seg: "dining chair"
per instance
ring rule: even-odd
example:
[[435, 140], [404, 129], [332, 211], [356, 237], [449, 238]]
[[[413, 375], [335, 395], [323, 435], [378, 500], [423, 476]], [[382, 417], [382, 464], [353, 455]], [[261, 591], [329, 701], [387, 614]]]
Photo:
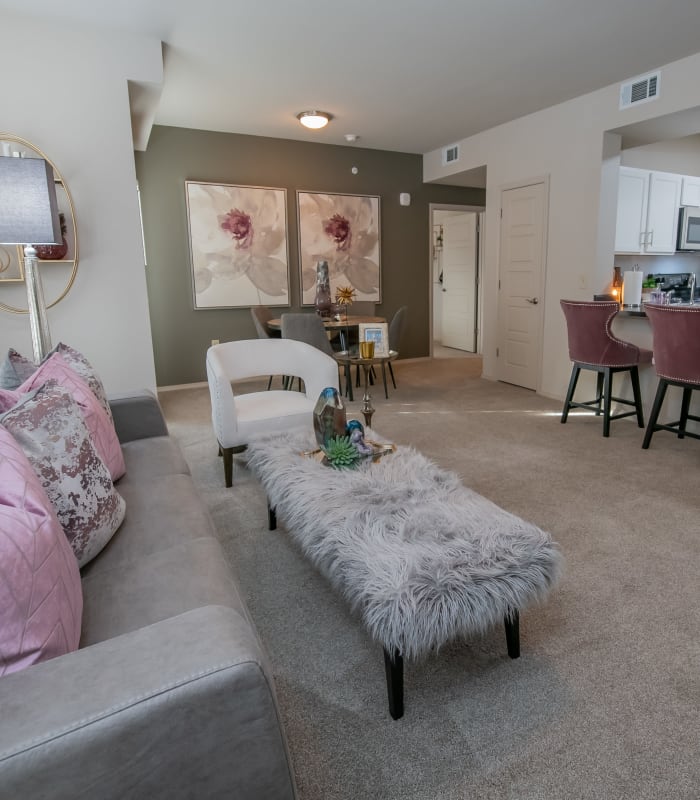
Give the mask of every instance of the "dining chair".
[[[408, 306], [401, 306], [394, 314], [389, 324], [388, 331], [389, 349], [400, 353], [401, 346], [406, 327], [408, 311]], [[394, 374], [391, 362], [388, 362], [389, 371], [394, 389], [397, 388]], [[385, 386], [386, 384], [386, 376], [384, 375]], [[384, 363], [383, 370], [385, 370]]]
[[[266, 306], [258, 305], [260, 306], [251, 306], [250, 310], [251, 314], [258, 338], [261, 339], [274, 338], [268, 328], [267, 324], [274, 316], [270, 309]], [[274, 376], [270, 374], [267, 389], [270, 390]], [[287, 383], [284, 375], [283, 377], [283, 384]]]
[[[244, 449], [253, 436], [276, 432], [284, 432], [299, 428], [311, 429], [313, 409], [323, 389], [330, 387], [338, 389], [338, 365], [335, 359], [305, 342], [280, 339], [255, 339], [233, 341], [211, 346], [207, 352], [206, 367], [212, 410], [212, 423], [224, 464], [225, 486], [232, 486], [233, 453]], [[231, 383], [267, 374], [285, 374], [298, 376], [303, 382], [305, 392], [295, 392], [280, 390], [252, 392], [237, 394]]]
[[[287, 313], [281, 315], [281, 334], [283, 339], [292, 339], [304, 342], [316, 348], [327, 355], [333, 357], [334, 351], [321, 318], [316, 313]], [[345, 367], [344, 372], [346, 383], [346, 392], [350, 400], [353, 400], [352, 385], [348, 387], [349, 367]]]
[[[570, 409], [579, 408], [591, 411], [598, 415], [603, 414], [603, 437], [609, 437], [610, 421], [636, 415], [639, 428], [644, 428], [644, 422], [638, 370], [640, 364], [651, 363], [653, 352], [617, 338], [611, 331], [611, 325], [620, 307], [617, 302], [583, 301], [560, 300], [567, 326], [569, 355], [573, 363], [571, 375], [560, 423], [566, 423]], [[573, 398], [581, 370], [590, 370], [597, 373], [597, 390], [595, 399], [576, 403]], [[630, 372], [634, 401], [612, 395], [613, 376], [621, 372]], [[635, 410], [611, 414], [612, 401], [623, 405], [632, 406]]]
[[[700, 306], [689, 306], [645, 304], [645, 310], [652, 328], [654, 363], [658, 378], [658, 385], [642, 446], [643, 450], [648, 449], [653, 435], [656, 431], [664, 430], [676, 433], [679, 438], [689, 437], [700, 439], [700, 435], [686, 430], [688, 419], [700, 423], [700, 417], [688, 413], [693, 391], [700, 389]], [[663, 424], [657, 422], [669, 386], [675, 386], [682, 389], [680, 420]]]

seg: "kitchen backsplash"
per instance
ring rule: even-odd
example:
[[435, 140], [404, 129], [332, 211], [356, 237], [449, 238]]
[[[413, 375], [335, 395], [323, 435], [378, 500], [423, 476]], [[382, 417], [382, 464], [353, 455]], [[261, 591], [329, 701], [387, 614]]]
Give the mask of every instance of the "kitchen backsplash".
[[620, 268], [622, 273], [634, 269], [635, 265], [642, 271], [645, 277], [650, 274], [695, 273], [700, 279], [700, 253], [686, 253], [671, 255], [615, 255], [614, 265]]

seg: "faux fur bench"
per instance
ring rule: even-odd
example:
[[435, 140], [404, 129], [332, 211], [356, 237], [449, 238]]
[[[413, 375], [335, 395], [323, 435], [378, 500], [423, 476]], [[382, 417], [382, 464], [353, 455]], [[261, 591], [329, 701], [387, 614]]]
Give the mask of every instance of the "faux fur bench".
[[[562, 559], [549, 534], [511, 514], [466, 487], [456, 474], [440, 468], [412, 448], [402, 446], [376, 463], [367, 462], [355, 470], [336, 471], [301, 453], [316, 446], [312, 435], [289, 434], [256, 440], [248, 446], [248, 463], [267, 491], [271, 530], [276, 526], [277, 516], [305, 554], [357, 612], [374, 639], [384, 647], [390, 713], [395, 720], [403, 715], [403, 658], [419, 658], [455, 638], [482, 632], [504, 619], [509, 656], [519, 656], [519, 611], [544, 599], [557, 580]], [[377, 436], [367, 429], [368, 439]]]

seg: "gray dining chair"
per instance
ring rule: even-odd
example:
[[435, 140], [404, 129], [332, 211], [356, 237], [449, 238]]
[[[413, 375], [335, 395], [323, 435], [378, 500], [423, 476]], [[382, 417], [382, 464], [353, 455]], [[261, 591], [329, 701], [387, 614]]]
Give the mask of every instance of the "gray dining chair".
[[[395, 313], [390, 321], [388, 331], [389, 349], [400, 353], [401, 346], [407, 321], [408, 307], [403, 305]], [[394, 374], [391, 362], [388, 362], [389, 371], [394, 389], [397, 388]], [[384, 381], [386, 386], [386, 375], [384, 374]], [[385, 374], [385, 364], [382, 365]]]
[[[334, 351], [328, 337], [322, 320], [316, 313], [287, 313], [281, 315], [281, 334], [283, 339], [292, 339], [304, 342], [315, 347], [333, 358]], [[345, 367], [346, 392], [352, 401], [352, 387], [349, 383], [349, 367]]]
[[[275, 317], [269, 308], [260, 304], [259, 306], [252, 306], [250, 310], [253, 322], [256, 330], [257, 338], [262, 339], [273, 338], [267, 324], [270, 319]], [[270, 391], [274, 375], [269, 376], [267, 390]], [[283, 386], [286, 382], [285, 378], [283, 375]]]

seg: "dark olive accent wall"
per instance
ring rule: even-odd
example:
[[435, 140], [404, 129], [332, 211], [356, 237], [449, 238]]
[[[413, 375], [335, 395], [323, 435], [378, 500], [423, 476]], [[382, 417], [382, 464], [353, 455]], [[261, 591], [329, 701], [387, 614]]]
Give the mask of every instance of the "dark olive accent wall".
[[[224, 341], [256, 337], [249, 309], [194, 310], [193, 301], [184, 181], [195, 180], [286, 189], [290, 270], [290, 308], [300, 309], [296, 191], [380, 195], [382, 298], [376, 312], [388, 319], [401, 305], [409, 306], [409, 323], [402, 349], [403, 358], [429, 355], [429, 203], [484, 205], [485, 190], [422, 183], [421, 155], [158, 126], [152, 130], [147, 152], [135, 154], [141, 197], [147, 259], [146, 271], [157, 381], [159, 387], [206, 380], [205, 355], [212, 339]], [[411, 194], [411, 205], [405, 208], [398, 203], [401, 191]], [[353, 166], [358, 167], [358, 175], [350, 173]], [[280, 315], [289, 308], [279, 306]]]

